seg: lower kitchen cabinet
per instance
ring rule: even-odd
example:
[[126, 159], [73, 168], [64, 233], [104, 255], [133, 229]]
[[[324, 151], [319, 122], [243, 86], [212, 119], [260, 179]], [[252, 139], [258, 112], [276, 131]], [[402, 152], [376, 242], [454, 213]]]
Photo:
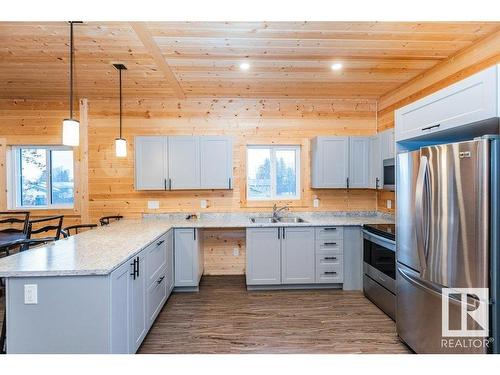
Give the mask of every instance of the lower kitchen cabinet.
[[201, 231], [195, 228], [183, 228], [181, 229], [175, 229], [174, 233], [175, 273], [175, 288], [184, 287], [197, 288], [203, 272], [203, 257]]
[[281, 284], [281, 228], [248, 228], [246, 232], [246, 281], [247, 285], [266, 285]]
[[281, 254], [281, 282], [284, 284], [303, 284], [314, 283], [315, 279], [315, 257], [314, 246], [315, 242], [314, 235], [314, 228], [308, 227], [282, 227]]

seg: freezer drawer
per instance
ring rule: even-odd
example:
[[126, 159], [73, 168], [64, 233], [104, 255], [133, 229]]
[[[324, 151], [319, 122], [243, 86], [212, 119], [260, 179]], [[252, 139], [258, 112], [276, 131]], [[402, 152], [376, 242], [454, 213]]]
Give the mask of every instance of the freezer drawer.
[[363, 277], [363, 289], [365, 296], [369, 299], [383, 311], [392, 319], [395, 320], [395, 296], [389, 291], [373, 280], [365, 274]]
[[[442, 347], [442, 304], [441, 293], [426, 286], [419, 277], [418, 273], [398, 263], [397, 266], [396, 289], [396, 326], [399, 337], [417, 353], [459, 353], [463, 354], [468, 353], [474, 354], [479, 353], [486, 353], [485, 348], [470, 348], [458, 347], [450, 348]], [[453, 301], [449, 303], [449, 315], [450, 327], [460, 327], [460, 317], [461, 315], [459, 303]]]

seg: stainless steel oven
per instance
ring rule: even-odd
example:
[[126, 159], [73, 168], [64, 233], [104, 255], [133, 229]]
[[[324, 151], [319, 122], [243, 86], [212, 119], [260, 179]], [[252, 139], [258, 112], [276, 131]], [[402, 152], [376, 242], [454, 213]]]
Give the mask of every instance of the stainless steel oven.
[[394, 320], [395, 318], [395, 293], [396, 273], [395, 254], [394, 225], [366, 225], [363, 229], [363, 288], [365, 296], [369, 299]]
[[389, 158], [391, 159], [387, 159], [383, 160], [383, 189], [388, 190], [394, 191], [395, 189], [395, 159], [393, 158]]

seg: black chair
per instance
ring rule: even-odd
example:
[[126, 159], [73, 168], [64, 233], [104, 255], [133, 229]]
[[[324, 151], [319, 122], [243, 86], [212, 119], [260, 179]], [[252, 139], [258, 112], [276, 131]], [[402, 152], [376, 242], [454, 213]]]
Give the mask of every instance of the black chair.
[[[19, 246], [19, 252], [28, 250], [32, 246], [42, 245], [51, 242], [55, 241], [55, 237], [47, 237], [45, 238], [39, 238], [27, 239], [21, 240], [17, 242], [16, 246]], [[1, 332], [0, 335], [0, 354], [5, 354], [6, 352], [6, 311], [4, 308], [4, 314]]]
[[13, 212], [0, 212], [0, 250], [5, 252], [7, 256], [11, 253], [9, 252], [12, 243], [27, 237], [27, 233], [29, 222], [30, 212], [26, 211], [17, 211]]
[[[78, 234], [81, 230], [90, 229], [92, 229], [98, 226], [97, 224], [79, 224], [77, 225], [68, 226], [64, 228], [63, 228], [62, 232], [61, 232], [64, 238], [70, 237], [72, 235]], [[74, 233], [71, 232], [75, 231], [74, 232]]]
[[123, 216], [121, 215], [117, 215], [113, 216], [106, 216], [102, 217], [99, 219], [101, 226], [107, 225], [110, 224], [111, 221], [117, 221], [123, 219]]
[[[49, 240], [51, 239], [55, 241], [59, 240], [61, 235], [62, 229], [63, 215], [59, 215], [57, 216], [53, 216], [30, 220], [28, 226], [27, 235], [27, 239], [32, 239], [33, 235], [37, 235], [41, 233], [45, 233], [55, 231], [54, 235], [47, 236], [43, 239]], [[23, 245], [21, 251], [25, 250], [26, 245]]]

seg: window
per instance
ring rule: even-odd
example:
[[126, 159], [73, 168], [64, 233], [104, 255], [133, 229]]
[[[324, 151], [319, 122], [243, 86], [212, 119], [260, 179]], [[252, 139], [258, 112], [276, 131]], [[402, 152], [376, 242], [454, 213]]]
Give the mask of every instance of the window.
[[21, 146], [12, 148], [12, 183], [11, 190], [13, 193], [11, 197], [13, 208], [49, 208], [54, 207], [69, 208], [73, 207], [74, 195], [73, 150], [69, 148], [57, 146], [50, 147], [40, 146]]
[[247, 196], [248, 200], [267, 200], [296, 199], [300, 199], [300, 146], [248, 146], [247, 151]]

